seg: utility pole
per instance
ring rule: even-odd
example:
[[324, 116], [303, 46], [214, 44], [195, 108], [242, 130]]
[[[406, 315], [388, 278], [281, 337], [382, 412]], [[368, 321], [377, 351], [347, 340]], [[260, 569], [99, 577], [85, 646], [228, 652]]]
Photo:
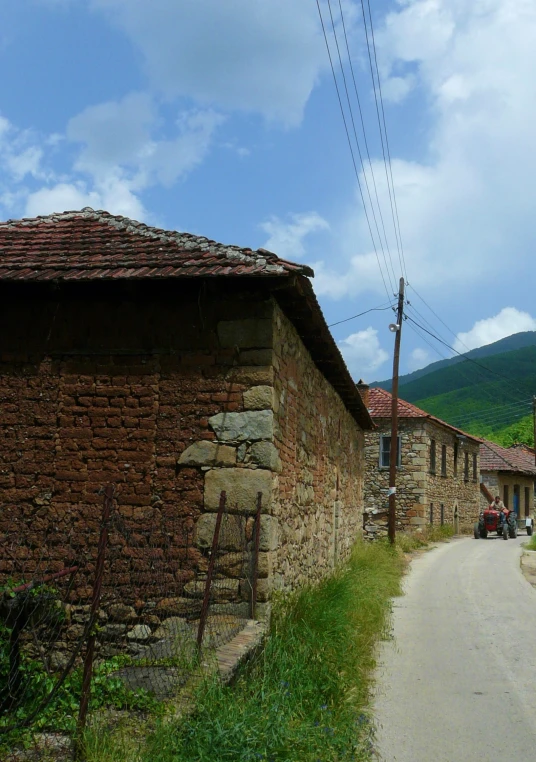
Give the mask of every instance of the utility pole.
[[396, 473], [398, 457], [398, 449], [397, 445], [398, 435], [398, 400], [399, 366], [400, 349], [404, 303], [404, 278], [400, 278], [398, 299], [397, 320], [395, 326], [390, 328], [395, 331], [395, 341], [393, 363], [392, 392], [391, 433], [389, 483], [388, 537], [391, 544], [395, 543], [396, 519]]

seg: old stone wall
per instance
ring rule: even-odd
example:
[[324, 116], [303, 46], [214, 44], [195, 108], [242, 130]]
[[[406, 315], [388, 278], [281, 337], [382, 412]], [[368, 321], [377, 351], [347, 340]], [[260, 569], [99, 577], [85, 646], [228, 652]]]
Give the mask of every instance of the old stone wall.
[[[218, 576], [228, 579], [223, 598], [231, 603], [250, 601], [251, 583], [243, 568], [251, 555], [257, 494], [262, 493], [258, 599], [266, 602], [273, 588], [289, 587], [321, 577], [347, 552], [361, 529], [362, 517], [362, 433], [335, 391], [317, 369], [294, 328], [262, 285], [232, 286], [222, 293], [215, 284], [161, 284], [14, 288], [2, 295], [5, 308], [0, 321], [0, 545], [14, 526], [30, 527], [24, 542], [12, 552], [30, 577], [39, 562], [39, 546], [30, 535], [52, 525], [54, 534], [46, 569], [54, 571], [73, 559], [83, 561], [73, 598], [82, 605], [90, 596], [104, 485], [115, 484], [119, 523], [112, 528], [107, 566], [107, 599], [135, 607], [140, 625], [159, 627], [157, 610], [188, 608], [181, 596], [200, 598], [221, 490], [226, 490], [228, 515], [240, 516], [223, 540], [230, 559], [219, 564]], [[1, 555], [0, 582], [13, 573], [13, 558]], [[152, 610], [144, 619], [143, 606]]]
[[329, 571], [338, 560], [345, 557], [362, 529], [363, 501], [363, 432], [345, 407], [338, 395], [315, 365], [293, 326], [277, 306], [274, 312], [274, 439], [280, 461], [277, 479], [278, 486], [272, 512], [279, 525], [279, 546], [273, 557], [274, 586], [279, 587], [292, 586], [319, 579]]
[[[401, 464], [397, 472], [397, 526], [399, 530], [418, 528], [428, 524], [456, 524], [460, 531], [468, 530], [479, 515], [479, 465], [478, 444], [467, 440], [461, 446], [454, 432], [424, 419], [410, 419], [399, 419], [399, 430], [401, 441]], [[388, 505], [389, 468], [380, 468], [380, 435], [390, 435], [390, 419], [374, 419], [379, 429], [365, 434], [365, 510], [369, 519], [366, 528], [368, 534], [373, 535], [387, 531], [385, 515]], [[436, 443], [436, 462], [435, 473], [431, 473], [430, 451], [432, 438]], [[469, 452], [469, 480], [464, 479], [464, 453]], [[446, 445], [446, 475], [442, 474], [442, 445]], [[454, 474], [454, 446], [459, 443], [457, 474]], [[473, 454], [477, 455], [477, 479], [473, 480]], [[375, 522], [375, 514], [380, 516]]]

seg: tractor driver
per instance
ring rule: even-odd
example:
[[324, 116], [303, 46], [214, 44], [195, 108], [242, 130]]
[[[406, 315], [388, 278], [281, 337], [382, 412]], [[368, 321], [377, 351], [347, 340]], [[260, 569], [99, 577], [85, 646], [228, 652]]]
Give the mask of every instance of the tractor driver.
[[499, 495], [496, 495], [493, 502], [491, 503], [489, 507], [491, 510], [495, 510], [500, 512], [500, 520], [502, 524], [506, 518], [506, 512], [507, 510]]

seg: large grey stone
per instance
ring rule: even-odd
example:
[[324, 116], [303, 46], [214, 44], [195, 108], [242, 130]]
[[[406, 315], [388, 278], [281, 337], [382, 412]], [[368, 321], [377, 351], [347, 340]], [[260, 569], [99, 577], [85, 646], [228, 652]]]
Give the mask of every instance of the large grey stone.
[[273, 402], [274, 392], [273, 387], [264, 385], [262, 386], [255, 386], [244, 392], [243, 397], [245, 410], [264, 410], [273, 408]]
[[158, 640], [166, 638], [170, 638], [174, 639], [182, 637], [189, 639], [191, 638], [192, 630], [185, 619], [178, 617], [170, 617], [163, 622], [154, 633], [154, 637]]
[[254, 443], [251, 447], [249, 453], [250, 461], [262, 468], [269, 469], [273, 471], [280, 472], [282, 467], [281, 462], [277, 448], [272, 442], [264, 441], [260, 441]]
[[274, 485], [274, 475], [270, 471], [262, 469], [229, 468], [225, 469], [216, 469], [208, 471], [205, 476], [204, 504], [207, 511], [217, 511], [219, 506], [220, 493], [225, 490], [227, 497], [227, 510], [236, 510], [252, 514], [256, 514], [257, 494], [262, 492], [262, 503], [263, 511], [267, 512], [271, 504], [272, 492]]
[[118, 602], [117, 604], [113, 604], [108, 607], [108, 614], [111, 620], [115, 622], [126, 622], [134, 620], [138, 617], [133, 607]]
[[261, 410], [259, 411], [249, 411], [237, 413], [220, 413], [209, 418], [209, 424], [216, 434], [220, 441], [233, 442], [237, 442], [261, 440], [271, 440], [273, 435], [273, 412], [270, 410]]
[[271, 348], [273, 341], [273, 325], [271, 319], [247, 319], [243, 320], [232, 320], [218, 322], [217, 331], [221, 347], [226, 348]]
[[[244, 549], [245, 545], [245, 527], [246, 521], [245, 517], [229, 514], [225, 514], [222, 519], [220, 530], [218, 545], [220, 549], [235, 551], [240, 551]], [[195, 529], [195, 543], [198, 547], [205, 548], [210, 548], [212, 545], [217, 517], [215, 513], [202, 514], [198, 520]]]
[[259, 543], [259, 547], [261, 551], [271, 551], [275, 550], [279, 547], [280, 539], [280, 530], [279, 521], [276, 517], [265, 515], [261, 515], [261, 521]]
[[142, 642], [148, 640], [151, 636], [151, 628], [147, 625], [142, 624], [138, 624], [133, 627], [127, 634], [127, 639], [134, 641], [140, 641]]
[[178, 461], [179, 465], [188, 466], [217, 466], [234, 465], [236, 462], [236, 449], [232, 447], [204, 440], [192, 443], [181, 455]]

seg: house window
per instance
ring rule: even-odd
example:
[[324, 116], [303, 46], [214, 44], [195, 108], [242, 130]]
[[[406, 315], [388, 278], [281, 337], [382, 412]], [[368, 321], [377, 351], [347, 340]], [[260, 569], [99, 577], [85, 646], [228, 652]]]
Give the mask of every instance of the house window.
[[464, 465], [464, 480], [467, 481], [469, 480], [469, 453], [465, 452]]
[[[380, 460], [379, 464], [381, 468], [388, 468], [390, 465], [391, 435], [381, 435], [380, 440]], [[397, 467], [400, 467], [401, 463], [401, 440], [399, 435], [397, 438]]]
[[430, 525], [433, 525], [434, 517], [434, 507], [433, 503], [430, 503]]
[[503, 502], [506, 508], [510, 507], [509, 506], [509, 492], [508, 485], [504, 485], [503, 492]]
[[446, 478], [447, 474], [447, 449], [446, 445], [442, 445], [441, 456], [441, 476]]
[[436, 469], [436, 443], [434, 439], [431, 439], [430, 446], [430, 472], [435, 475]]
[[524, 491], [525, 495], [525, 517], [531, 516], [530, 515], [530, 489], [529, 487], [525, 487]]
[[445, 525], [444, 524], [444, 505], [442, 502], [440, 505], [440, 518], [441, 526]]
[[477, 466], [477, 455], [475, 452], [473, 455], [473, 475], [472, 477], [474, 482], [478, 481]]
[[458, 473], [458, 445], [456, 442], [454, 445], [454, 456], [453, 467], [454, 477], [457, 477]]

